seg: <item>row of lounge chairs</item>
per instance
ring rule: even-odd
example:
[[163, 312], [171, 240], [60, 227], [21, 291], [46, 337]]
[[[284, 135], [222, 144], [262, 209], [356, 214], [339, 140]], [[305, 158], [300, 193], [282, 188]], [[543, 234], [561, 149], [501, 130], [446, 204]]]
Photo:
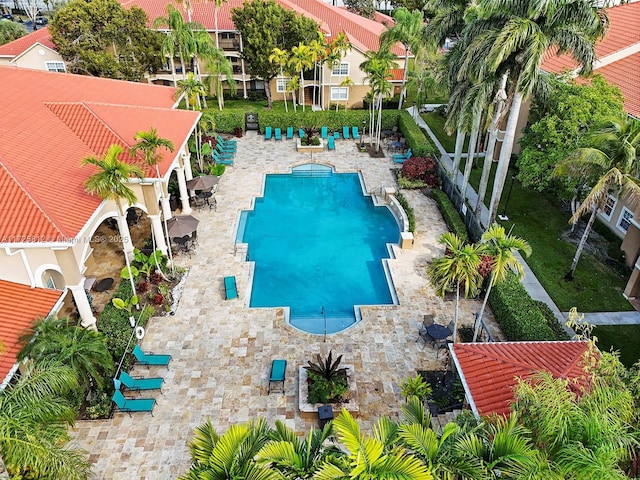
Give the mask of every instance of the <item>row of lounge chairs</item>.
[[[114, 380], [115, 391], [112, 397], [112, 399], [120, 411], [129, 413], [136, 412], [150, 412], [153, 416], [153, 410], [156, 404], [156, 398], [125, 397], [120, 388], [124, 387], [131, 391], [137, 391], [158, 390], [162, 393], [161, 389], [165, 379], [161, 377], [133, 377], [125, 372], [121, 372], [118, 378]], [[132, 353], [139, 364], [150, 366], [154, 365], [167, 366], [171, 360], [171, 355], [165, 355], [146, 353], [141, 349], [139, 345], [135, 345]]]
[[216, 140], [216, 145], [212, 152], [212, 157], [217, 164], [229, 165], [233, 165], [233, 158], [236, 152], [237, 144], [235, 140], [225, 140], [219, 135]]
[[[341, 138], [348, 139], [360, 139], [360, 134], [358, 126], [349, 127], [347, 126], [342, 127], [342, 137], [339, 131], [329, 133], [328, 127], [324, 126], [321, 129], [321, 138], [327, 140], [331, 138], [337, 139]], [[282, 132], [280, 128], [273, 128], [270, 126], [265, 127], [265, 132], [264, 136], [265, 140], [270, 140], [273, 138], [276, 140], [282, 140]], [[286, 139], [293, 139], [294, 133], [294, 127], [287, 127], [286, 132]], [[298, 134], [299, 138], [304, 138], [305, 134], [304, 129], [299, 129]]]

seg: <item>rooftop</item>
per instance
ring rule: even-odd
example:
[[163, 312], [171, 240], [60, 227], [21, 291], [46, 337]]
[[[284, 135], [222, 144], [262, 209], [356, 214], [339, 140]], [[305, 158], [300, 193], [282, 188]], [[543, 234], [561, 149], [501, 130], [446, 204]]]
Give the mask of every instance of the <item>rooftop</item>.
[[39, 44], [45, 46], [55, 51], [55, 46], [51, 40], [51, 38], [48, 27], [44, 27], [22, 37], [0, 46], [0, 57], [13, 58], [19, 55], [38, 43]]

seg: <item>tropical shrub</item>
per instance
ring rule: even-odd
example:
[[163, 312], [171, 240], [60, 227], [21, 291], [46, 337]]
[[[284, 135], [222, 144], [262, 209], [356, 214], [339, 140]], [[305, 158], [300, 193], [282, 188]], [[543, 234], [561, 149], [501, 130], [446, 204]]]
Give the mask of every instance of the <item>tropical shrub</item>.
[[408, 202], [401, 192], [395, 191], [395, 196], [401, 206], [404, 210], [407, 216], [409, 224], [409, 231], [414, 233], [415, 229], [415, 215], [413, 209]]
[[317, 362], [308, 361], [308, 365], [303, 367], [308, 371], [308, 399], [309, 403], [336, 403], [344, 400], [343, 396], [349, 390], [347, 374], [347, 368], [339, 366], [342, 359], [342, 354], [333, 361], [332, 350], [324, 360], [319, 353], [316, 357]]
[[217, 132], [233, 134], [235, 132], [235, 128], [239, 127], [244, 129], [245, 121], [245, 111], [237, 109], [225, 109], [221, 111], [217, 110], [213, 110], [214, 120]]
[[429, 195], [435, 200], [442, 215], [450, 230], [458, 236], [462, 240], [466, 242], [469, 241], [467, 229], [463, 221], [455, 207], [445, 192], [434, 188]]
[[398, 111], [398, 126], [400, 131], [405, 138], [407, 144], [415, 156], [433, 156], [436, 151], [431, 142], [419, 126], [418, 126], [409, 112], [405, 110]]
[[437, 187], [439, 183], [437, 175], [437, 168], [435, 160], [430, 157], [423, 157], [413, 156], [404, 162], [401, 171], [402, 177], [412, 180], [420, 180], [430, 187]]
[[416, 377], [406, 377], [400, 385], [402, 395], [406, 398], [413, 396], [418, 397], [422, 401], [423, 401], [432, 394], [432, 389], [430, 385], [424, 379], [419, 373]]

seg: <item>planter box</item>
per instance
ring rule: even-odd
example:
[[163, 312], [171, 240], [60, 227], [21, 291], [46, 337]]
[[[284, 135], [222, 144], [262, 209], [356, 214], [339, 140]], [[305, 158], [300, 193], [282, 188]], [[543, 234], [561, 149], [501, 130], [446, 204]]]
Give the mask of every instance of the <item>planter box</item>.
[[[308, 372], [304, 367], [299, 366], [299, 392], [298, 400], [301, 417], [309, 419], [317, 418], [318, 414], [318, 409], [322, 404], [319, 403], [313, 404], [307, 402], [308, 392], [308, 382], [307, 384]], [[346, 403], [332, 403], [331, 405], [335, 415], [339, 414], [343, 408], [350, 412], [354, 418], [358, 416], [359, 409], [357, 394], [357, 386], [353, 374], [354, 370], [352, 365], [342, 365], [347, 369], [347, 374], [349, 382], [350, 392], [350, 400]]]
[[305, 145], [301, 145], [301, 139], [297, 137], [296, 142], [297, 151], [303, 153], [314, 153], [323, 152], [324, 150], [324, 146], [323, 139], [320, 138], [320, 144], [316, 146], [314, 145], [309, 146]]

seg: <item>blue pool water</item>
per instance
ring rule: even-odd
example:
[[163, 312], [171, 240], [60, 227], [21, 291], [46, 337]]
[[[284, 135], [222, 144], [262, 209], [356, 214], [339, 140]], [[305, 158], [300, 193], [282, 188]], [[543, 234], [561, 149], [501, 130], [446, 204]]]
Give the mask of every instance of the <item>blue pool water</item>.
[[237, 241], [248, 244], [248, 258], [255, 263], [250, 302], [250, 307], [290, 307], [290, 323], [295, 327], [310, 333], [324, 333], [326, 319], [326, 333], [336, 333], [355, 323], [354, 305], [369, 305], [392, 304], [393, 302], [381, 259], [389, 257], [386, 243], [397, 243], [399, 239], [399, 227], [388, 207], [374, 207], [371, 198], [363, 195], [358, 174], [334, 174], [329, 167], [319, 168], [314, 164], [315, 171], [310, 170], [311, 166], [296, 167], [291, 174], [266, 175], [264, 197], [255, 199], [254, 210], [242, 212]]

